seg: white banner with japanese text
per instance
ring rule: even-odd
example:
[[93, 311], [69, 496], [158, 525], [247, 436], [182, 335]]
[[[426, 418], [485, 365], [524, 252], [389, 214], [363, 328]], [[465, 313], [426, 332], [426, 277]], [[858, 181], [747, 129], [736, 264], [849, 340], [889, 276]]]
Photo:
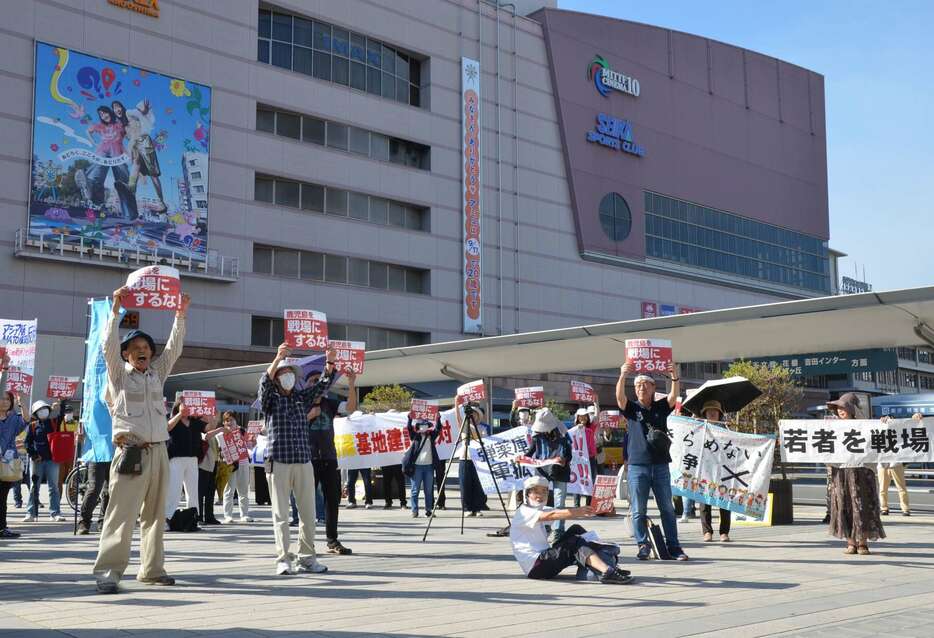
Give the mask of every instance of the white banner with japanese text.
[[[348, 417], [334, 418], [334, 440], [338, 458], [338, 464], [341, 469], [361, 469], [397, 465], [401, 464], [403, 455], [412, 442], [406, 428], [409, 413], [401, 412], [389, 412], [373, 414], [355, 413]], [[436, 448], [441, 459], [450, 458], [456, 433], [456, 422], [452, 428], [450, 421], [443, 421], [436, 440]]]
[[837, 419], [811, 420], [783, 420], [779, 422], [779, 430], [782, 461], [789, 463], [820, 463], [850, 466], [880, 463], [913, 463], [934, 461], [931, 442], [934, 437], [934, 418], [925, 418], [921, 420], [909, 419], [893, 419], [884, 424], [878, 420], [841, 420]]
[[775, 442], [774, 435], [758, 435], [735, 432], [723, 427], [687, 417], [669, 416], [667, 423], [672, 442], [670, 452], [672, 459], [670, 467], [673, 494], [759, 519], [766, 513]]

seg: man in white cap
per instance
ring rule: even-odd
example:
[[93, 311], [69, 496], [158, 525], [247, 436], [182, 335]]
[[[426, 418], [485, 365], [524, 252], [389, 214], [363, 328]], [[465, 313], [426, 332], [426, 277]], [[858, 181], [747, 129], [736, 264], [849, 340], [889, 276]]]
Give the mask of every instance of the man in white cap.
[[549, 544], [545, 522], [579, 518], [590, 518], [594, 513], [588, 508], [554, 509], [546, 506], [548, 494], [548, 480], [540, 476], [533, 476], [524, 481], [525, 503], [519, 506], [512, 520], [510, 535], [514, 555], [526, 576], [535, 579], [552, 579], [566, 568], [576, 564], [598, 574], [600, 582], [606, 584], [624, 584], [632, 581], [631, 573], [608, 563], [606, 559], [614, 560], [619, 551], [618, 547], [589, 540], [585, 536], [586, 532], [581, 526], [576, 524], [567, 529], [555, 543]]
[[285, 343], [279, 346], [276, 356], [262, 377], [259, 392], [262, 411], [266, 418], [266, 431], [268, 438], [266, 465], [272, 504], [272, 514], [277, 550], [276, 574], [281, 575], [293, 574], [293, 555], [290, 551], [290, 492], [295, 495], [299, 519], [299, 545], [297, 559], [299, 572], [324, 573], [328, 569], [317, 561], [314, 544], [315, 530], [315, 477], [312, 463], [307, 416], [312, 403], [330, 387], [334, 377], [336, 352], [329, 348], [323, 373], [317, 382], [299, 390], [295, 388], [296, 381], [302, 378], [302, 369], [286, 360], [291, 352]]
[[[535, 420], [532, 426], [532, 441], [527, 455], [534, 459], [551, 462], [551, 464], [537, 468], [537, 473], [551, 482], [553, 489], [553, 502], [555, 508], [564, 508], [567, 494], [567, 484], [570, 479], [570, 465], [572, 454], [572, 444], [564, 426], [548, 407], [536, 412]], [[565, 530], [564, 520], [559, 520], [553, 528], [549, 541], [554, 543]]]

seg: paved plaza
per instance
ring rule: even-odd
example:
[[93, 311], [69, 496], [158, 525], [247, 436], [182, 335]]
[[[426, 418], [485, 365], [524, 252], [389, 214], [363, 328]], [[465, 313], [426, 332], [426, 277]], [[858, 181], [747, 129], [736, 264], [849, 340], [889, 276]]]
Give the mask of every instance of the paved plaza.
[[0, 635], [21, 638], [130, 636], [135, 635], [218, 638], [312, 636], [549, 636], [620, 635], [749, 637], [760, 636], [934, 636], [934, 517], [928, 514], [885, 518], [888, 538], [872, 546], [873, 556], [844, 556], [842, 543], [827, 537], [820, 507], [797, 507], [795, 526], [733, 529], [733, 543], [701, 543], [699, 521], [678, 525], [691, 562], [637, 562], [631, 539], [624, 539], [622, 519], [600, 519], [584, 523], [606, 538], [624, 543], [624, 564], [637, 578], [633, 585], [613, 586], [574, 581], [572, 569], [557, 581], [545, 582], [523, 579], [507, 540], [485, 536], [503, 521], [492, 512], [467, 522], [464, 536], [459, 535], [459, 511], [440, 511], [426, 544], [421, 542], [425, 521], [399, 509], [384, 511], [378, 502], [376, 509], [341, 510], [342, 541], [354, 550], [353, 556], [323, 556], [329, 574], [276, 577], [269, 507], [254, 508], [257, 522], [208, 528], [198, 534], [166, 534], [167, 569], [179, 582], [172, 588], [145, 587], [133, 580], [137, 564], [136, 548], [122, 595], [96, 595], [90, 570], [98, 544], [96, 536], [72, 537], [70, 525], [47, 522], [15, 525], [24, 537], [0, 544], [0, 603], [4, 612]]

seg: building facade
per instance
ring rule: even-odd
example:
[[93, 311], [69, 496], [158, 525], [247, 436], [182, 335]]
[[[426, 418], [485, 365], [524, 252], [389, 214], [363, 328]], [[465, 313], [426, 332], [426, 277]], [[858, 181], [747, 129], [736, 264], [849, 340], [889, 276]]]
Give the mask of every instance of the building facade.
[[[370, 350], [484, 336], [825, 295], [831, 292], [823, 79], [819, 74], [755, 52], [668, 29], [522, 3], [519, 11], [473, 0], [213, 2], [88, 0], [79, 6], [45, 0], [24, 0], [3, 28], [0, 178], [3, 318], [39, 318], [38, 387], [49, 374], [80, 374], [88, 298], [109, 294], [140, 264], [173, 263], [193, 298], [185, 354], [178, 371], [262, 361], [281, 340], [284, 308], [313, 308], [328, 314], [331, 337], [365, 341]], [[126, 95], [125, 159], [102, 158], [102, 139], [115, 130], [101, 108]], [[478, 181], [479, 242], [470, 245], [480, 263], [476, 271], [465, 258], [465, 177]], [[476, 63], [479, 81], [475, 122], [465, 116], [465, 61]], [[49, 180], [70, 193], [67, 207], [37, 188], [37, 156], [50, 166]], [[143, 310], [138, 326], [164, 341], [171, 317]], [[480, 160], [473, 178], [465, 167], [465, 132], [474, 125]], [[464, 309], [469, 298], [478, 300], [482, 319], [467, 326]], [[154, 103], [135, 95], [156, 78]], [[162, 168], [161, 192], [156, 190], [151, 151]], [[91, 158], [79, 168], [64, 166], [76, 156]], [[99, 60], [81, 68], [82, 54]]]

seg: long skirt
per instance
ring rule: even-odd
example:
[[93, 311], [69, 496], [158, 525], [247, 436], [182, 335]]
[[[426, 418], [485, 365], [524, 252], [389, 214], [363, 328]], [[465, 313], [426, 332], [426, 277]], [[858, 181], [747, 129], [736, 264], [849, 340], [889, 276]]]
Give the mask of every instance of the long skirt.
[[834, 537], [853, 540], [858, 543], [886, 538], [881, 520], [876, 474], [872, 469], [861, 468], [832, 468], [831, 473], [830, 498], [830, 520], [829, 531]]

